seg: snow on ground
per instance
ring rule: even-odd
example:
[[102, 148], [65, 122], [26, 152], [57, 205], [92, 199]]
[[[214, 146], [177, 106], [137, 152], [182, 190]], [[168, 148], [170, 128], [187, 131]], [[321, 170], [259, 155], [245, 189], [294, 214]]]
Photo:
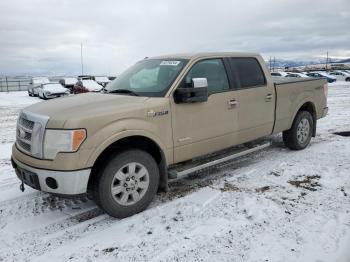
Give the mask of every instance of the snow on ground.
[[29, 104], [41, 101], [36, 98], [29, 98], [24, 92], [0, 93], [0, 261], [88, 261], [291, 261], [346, 262], [350, 260], [350, 138], [334, 135], [335, 131], [350, 131], [350, 84], [338, 83], [329, 86], [329, 115], [318, 122], [318, 133], [308, 148], [302, 151], [290, 151], [284, 147], [280, 136], [271, 137], [273, 145], [269, 148], [170, 184], [170, 192], [159, 194], [149, 208], [144, 212], [122, 220], [114, 219], [105, 214], [91, 201], [84, 199], [65, 200], [27, 188], [23, 194], [18, 190], [19, 183], [10, 165], [10, 149], [14, 139], [16, 115], [20, 109]]

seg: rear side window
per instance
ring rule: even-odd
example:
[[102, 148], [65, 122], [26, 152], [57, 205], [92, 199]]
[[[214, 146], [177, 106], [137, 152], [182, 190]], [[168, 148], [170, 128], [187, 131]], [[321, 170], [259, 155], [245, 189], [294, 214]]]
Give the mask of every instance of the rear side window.
[[207, 78], [208, 84], [208, 93], [211, 94], [223, 92], [229, 90], [229, 85], [228, 80], [225, 68], [222, 59], [208, 59], [206, 60], [202, 60], [198, 62], [191, 68], [186, 77], [185, 80], [187, 87], [191, 82], [191, 78]]
[[258, 61], [254, 58], [229, 58], [231, 69], [236, 77], [240, 83], [240, 87], [242, 88], [246, 88], [265, 85], [266, 84], [266, 80], [264, 74]]

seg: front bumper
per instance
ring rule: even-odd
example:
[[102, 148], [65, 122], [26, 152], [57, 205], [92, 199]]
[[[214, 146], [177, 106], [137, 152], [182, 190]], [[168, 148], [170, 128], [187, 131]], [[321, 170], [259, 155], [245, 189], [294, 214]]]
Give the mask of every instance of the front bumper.
[[27, 165], [19, 161], [12, 157], [11, 161], [14, 168], [19, 179], [24, 181], [23, 182], [27, 185], [35, 189], [45, 192], [57, 194], [62, 195], [78, 195], [85, 194], [87, 190], [88, 181], [92, 169], [87, 169], [71, 171], [63, 171], [40, 169], [33, 167]]
[[52, 93], [50, 94], [45, 94], [46, 97], [49, 98], [64, 97], [70, 95], [66, 93]]

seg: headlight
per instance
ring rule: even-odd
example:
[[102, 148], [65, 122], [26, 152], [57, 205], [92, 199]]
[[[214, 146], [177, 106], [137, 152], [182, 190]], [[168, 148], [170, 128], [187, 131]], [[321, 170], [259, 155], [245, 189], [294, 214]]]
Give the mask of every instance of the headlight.
[[45, 131], [44, 146], [44, 159], [54, 159], [57, 153], [62, 152], [76, 152], [80, 146], [86, 138], [86, 129], [68, 130], [58, 130], [48, 129]]
[[46, 95], [50, 95], [52, 93], [48, 91], [45, 92]]

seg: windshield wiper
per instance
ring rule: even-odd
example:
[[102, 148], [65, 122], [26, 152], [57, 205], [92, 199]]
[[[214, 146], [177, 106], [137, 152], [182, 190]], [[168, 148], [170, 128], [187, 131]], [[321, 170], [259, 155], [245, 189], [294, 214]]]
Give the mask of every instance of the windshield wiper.
[[138, 94], [133, 91], [126, 89], [115, 89], [117, 90], [112, 90], [106, 93], [121, 93], [128, 94], [136, 96], [140, 96]]

